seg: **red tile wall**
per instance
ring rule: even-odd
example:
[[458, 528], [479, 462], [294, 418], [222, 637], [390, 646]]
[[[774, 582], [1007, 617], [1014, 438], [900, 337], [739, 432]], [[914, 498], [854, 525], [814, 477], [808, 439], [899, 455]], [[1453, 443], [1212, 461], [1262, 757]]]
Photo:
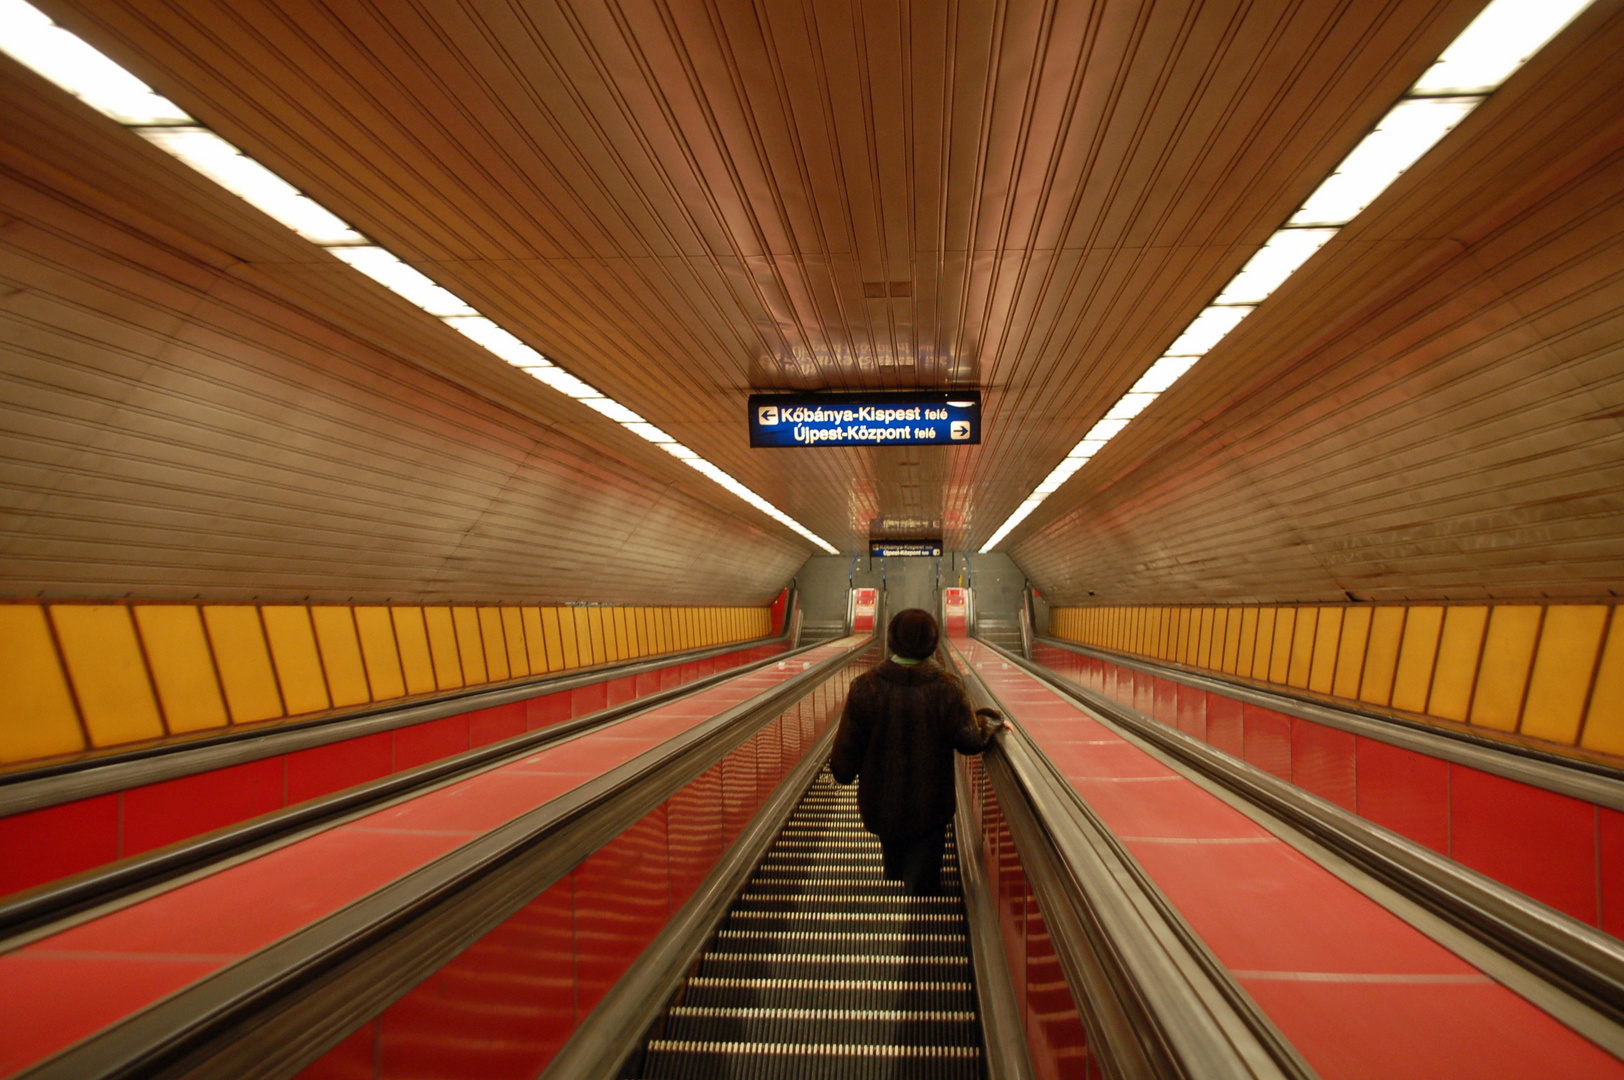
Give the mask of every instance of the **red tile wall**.
[[1297, 785], [1350, 811], [1357, 812], [1355, 753], [1355, 738], [1353, 734], [1291, 717], [1291, 781]]
[[1597, 925], [1597, 809], [1593, 804], [1451, 763], [1451, 858], [1592, 925]]
[[1242, 708], [1244, 760], [1287, 781], [1292, 778], [1292, 751], [1290, 718], [1282, 714], [1247, 703]]
[[1601, 855], [1598, 861], [1600, 918], [1601, 929], [1616, 936], [1624, 936], [1624, 814], [1605, 808], [1598, 811], [1598, 847]]
[[1445, 855], [1449, 854], [1450, 815], [1449, 804], [1449, 766], [1447, 762], [1359, 735], [1356, 739], [1356, 761], [1357, 811], [1361, 816]]
[[[270, 758], [141, 787], [123, 793], [123, 856], [133, 855], [246, 820], [284, 806], [284, 768], [280, 758]], [[110, 794], [103, 799], [118, 798]]]
[[0, 819], [0, 850], [9, 854], [0, 861], [0, 892], [15, 892], [108, 863], [119, 857], [121, 795], [113, 793]]
[[[1615, 936], [1624, 936], [1624, 815], [1559, 794], [1263, 708], [1219, 694], [1179, 685], [1171, 722], [1160, 687], [1144, 713], [1205, 740], [1214, 747], [1246, 761]], [[1142, 699], [1128, 668], [1044, 646], [1035, 654], [1044, 664], [1129, 706]], [[1096, 681], [1091, 674], [1093, 664], [1103, 669]]]

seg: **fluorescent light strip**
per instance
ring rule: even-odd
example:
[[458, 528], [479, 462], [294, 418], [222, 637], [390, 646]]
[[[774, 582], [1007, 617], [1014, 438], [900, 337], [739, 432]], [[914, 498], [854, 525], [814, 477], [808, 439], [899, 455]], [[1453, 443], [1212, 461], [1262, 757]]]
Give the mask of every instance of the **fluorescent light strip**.
[[130, 73], [23, 0], [0, 0], [0, 50], [119, 124], [126, 127], [409, 302], [441, 320], [500, 359], [524, 371], [556, 391], [577, 400], [673, 456], [832, 555], [838, 549], [642, 417], [562, 369], [459, 298], [383, 248], [372, 244], [357, 230], [195, 120]]
[[1280, 230], [1275, 232], [1174, 342], [987, 540], [980, 551], [990, 552], [1036, 508], [1280, 286], [1337, 233], [1593, 1], [1589, 0], [1493, 0], [1313, 193]]

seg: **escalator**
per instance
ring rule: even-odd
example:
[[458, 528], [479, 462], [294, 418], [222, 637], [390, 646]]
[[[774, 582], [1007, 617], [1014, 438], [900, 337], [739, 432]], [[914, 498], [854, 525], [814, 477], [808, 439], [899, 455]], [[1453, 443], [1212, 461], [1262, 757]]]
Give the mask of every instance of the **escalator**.
[[912, 897], [882, 875], [880, 845], [859, 822], [855, 788], [836, 785], [825, 766], [800, 800], [783, 829], [722, 921], [716, 936], [654, 1029], [654, 1036], [622, 1076], [669, 1080], [717, 1076], [880, 1078], [924, 1077], [969, 1080], [982, 1075], [982, 1056], [964, 901], [951, 831], [939, 896]]

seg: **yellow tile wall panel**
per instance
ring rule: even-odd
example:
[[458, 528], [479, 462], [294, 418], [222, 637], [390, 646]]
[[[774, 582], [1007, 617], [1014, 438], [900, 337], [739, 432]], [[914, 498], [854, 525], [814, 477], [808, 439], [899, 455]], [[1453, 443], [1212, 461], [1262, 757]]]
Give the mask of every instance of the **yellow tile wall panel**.
[[84, 750], [85, 740], [43, 608], [33, 604], [0, 604], [0, 685], [6, 688], [0, 699], [0, 762], [19, 762]]
[[1445, 611], [1430, 695], [1426, 710], [1430, 715], [1457, 721], [1465, 721], [1468, 715], [1478, 668], [1479, 655], [1488, 616], [1487, 606], [1462, 605], [1449, 607]]
[[1215, 610], [1211, 607], [1200, 609], [1199, 616], [1199, 629], [1192, 632], [1194, 638], [1192, 651], [1186, 658], [1186, 663], [1199, 667], [1204, 667], [1206, 658], [1210, 652], [1213, 633]]
[[1371, 607], [1352, 607], [1345, 610], [1337, 653], [1336, 668], [1331, 693], [1336, 696], [1351, 699], [1358, 697], [1366, 647], [1368, 643], [1372, 611]]
[[554, 669], [548, 658], [547, 640], [541, 608], [533, 606], [526, 606], [521, 609], [521, 619], [527, 657], [528, 672], [533, 675], [544, 674]]
[[1320, 607], [1318, 613], [1313, 648], [1312, 663], [1308, 679], [1308, 689], [1318, 693], [1327, 694], [1331, 693], [1338, 656], [1338, 644], [1342, 626], [1344, 609], [1337, 607]]
[[432, 692], [439, 688], [437, 669], [431, 647], [428, 629], [423, 609], [413, 606], [391, 607], [390, 612], [407, 692], [414, 695]]
[[505, 606], [500, 609], [502, 628], [507, 648], [509, 677], [520, 677], [532, 674], [526, 643], [527, 639], [520, 608], [512, 606]]
[[1268, 681], [1280, 684], [1286, 683], [1290, 672], [1290, 662], [1297, 618], [1297, 609], [1281, 607], [1275, 610], [1272, 648], [1268, 669]]
[[1615, 608], [1611, 620], [1611, 626], [1598, 667], [1580, 744], [1588, 750], [1624, 756], [1624, 621]]
[[656, 612], [655, 628], [656, 632], [656, 647], [661, 654], [673, 650], [671, 631], [671, 610], [667, 608], [658, 608]]
[[1252, 607], [1243, 608], [1241, 619], [1241, 635], [1234, 673], [1243, 677], [1252, 677], [1254, 658], [1258, 647], [1258, 635], [1260, 623], [1259, 609]]
[[332, 707], [309, 612], [303, 605], [267, 605], [260, 609], [284, 703], [290, 716], [322, 711]]
[[151, 676], [168, 730], [177, 734], [225, 726], [229, 720], [200, 613], [194, 605], [139, 605], [132, 609]]
[[68, 677], [92, 745], [102, 747], [161, 737], [166, 734], [129, 609], [125, 605], [52, 605], [49, 610]]
[[1172, 658], [1176, 662], [1182, 663], [1185, 656], [1189, 649], [1189, 644], [1191, 635], [1192, 609], [1186, 607], [1178, 609], [1178, 625]]
[[502, 681], [512, 677], [508, 661], [508, 651], [500, 608], [483, 606], [475, 609], [478, 618], [479, 634], [488, 681]]
[[332, 701], [333, 707], [345, 707], [367, 703], [371, 698], [353, 614], [348, 606], [318, 605], [311, 608], [310, 612]]
[[1152, 608], [1152, 630], [1147, 651], [1149, 655], [1159, 659], [1166, 659], [1166, 649], [1168, 614], [1169, 609], [1164, 607]]
[[1148, 612], [1144, 607], [1132, 608], [1130, 628], [1130, 649], [1133, 653], [1141, 655], [1148, 651], [1145, 644], [1147, 633]]
[[592, 664], [601, 664], [607, 662], [609, 655], [607, 647], [602, 607], [593, 606], [585, 609], [588, 620], [588, 639]]
[[1287, 674], [1287, 685], [1306, 689], [1310, 680], [1314, 649], [1317, 638], [1318, 608], [1301, 608], [1296, 610], [1295, 624], [1292, 636], [1292, 647]]
[[1224, 645], [1221, 660], [1221, 670], [1232, 675], [1237, 670], [1243, 619], [1243, 611], [1237, 608], [1230, 610], [1225, 626]]
[[437, 686], [442, 690], [460, 688], [466, 684], [460, 658], [457, 631], [452, 611], [449, 607], [433, 606], [422, 609], [429, 642]]
[[1406, 616], [1404, 634], [1394, 680], [1391, 704], [1393, 708], [1414, 712], [1425, 712], [1442, 625], [1444, 608], [1432, 605], [1411, 605]]
[[1228, 633], [1228, 624], [1231, 617], [1231, 609], [1226, 607], [1215, 608], [1212, 627], [1210, 647], [1202, 664], [1207, 668], [1217, 670], [1222, 668], [1225, 641]]
[[632, 658], [631, 640], [627, 624], [627, 609], [623, 607], [616, 607], [612, 609], [614, 654], [612, 658], [622, 661]]
[[1515, 731], [1521, 714], [1524, 692], [1531, 667], [1543, 609], [1536, 605], [1496, 605], [1491, 611], [1469, 720], [1472, 724], [1506, 732]]
[[1360, 687], [1359, 699], [1368, 703], [1384, 706], [1389, 704], [1402, 641], [1407, 609], [1401, 606], [1379, 606], [1373, 610], [1369, 640]]
[[560, 633], [559, 638], [565, 669], [574, 669], [584, 665], [580, 651], [579, 632], [579, 622], [577, 618], [577, 609], [570, 607], [562, 607], [557, 609]]
[[457, 655], [465, 685], [478, 685], [490, 681], [484, 652], [477, 608], [465, 606], [452, 606], [451, 613], [456, 637]]
[[1519, 733], [1570, 746], [1576, 742], [1609, 611], [1604, 605], [1552, 605], [1547, 608], [1531, 674]]
[[[390, 609], [382, 606], [358, 606], [353, 611], [369, 688], [372, 700], [383, 701], [404, 696], [407, 692]], [[422, 659], [427, 659], [426, 648]], [[432, 671], [429, 682], [432, 688]]]
[[203, 618], [230, 715], [233, 723], [246, 723], [281, 717], [285, 714], [259, 611], [253, 605], [205, 605], [203, 609]]
[[641, 607], [628, 609], [628, 640], [631, 656], [635, 658], [643, 658], [649, 651], [646, 645], [646, 609]]
[[575, 647], [578, 658], [578, 666], [583, 667], [591, 666], [595, 662], [592, 651], [591, 633], [588, 610], [585, 606], [573, 606], [563, 610], [562, 616], [572, 621]]

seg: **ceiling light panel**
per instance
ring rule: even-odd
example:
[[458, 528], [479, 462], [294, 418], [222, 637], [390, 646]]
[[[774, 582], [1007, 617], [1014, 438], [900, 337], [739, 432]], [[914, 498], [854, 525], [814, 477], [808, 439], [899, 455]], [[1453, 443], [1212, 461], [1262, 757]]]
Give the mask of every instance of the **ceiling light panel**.
[[[1379, 197], [1399, 177], [1475, 109], [1495, 89], [1594, 1], [1590, 0], [1493, 0], [1322, 183], [1279, 231], [1272, 235], [1144, 374], [1067, 455], [1067, 461], [1087, 462], [1112, 438], [1293, 275], [1344, 226]], [[1058, 486], [1056, 469], [996, 530], [980, 550], [989, 552]]]
[[110, 59], [74, 35], [52, 23], [48, 17], [22, 0], [0, 0], [0, 50], [113, 120], [126, 125], [185, 125], [193, 122], [190, 116]]
[[1468, 97], [1435, 98], [1420, 97], [1401, 100], [1321, 185], [1290, 220], [1290, 226], [1342, 226], [1373, 202], [1385, 189], [1463, 119], [1481, 99]]
[[123, 68], [22, 0], [0, 0], [0, 50], [108, 117], [136, 131], [152, 143], [424, 311], [439, 318], [456, 331], [555, 390], [582, 402], [676, 457], [831, 555], [838, 549], [642, 417], [568, 373], [416, 269], [380, 247], [299, 190], [210, 131]]
[[1426, 95], [1488, 95], [1587, 7], [1592, 0], [1497, 0], [1484, 9], [1417, 82], [1412, 93]]
[[1263, 301], [1326, 243], [1337, 231], [1333, 228], [1287, 228], [1277, 231], [1252, 258], [1214, 301], [1215, 305], [1256, 305]]
[[323, 246], [364, 243], [364, 238], [340, 219], [323, 208], [266, 168], [244, 155], [235, 147], [211, 131], [197, 126], [159, 127], [142, 126], [136, 129], [140, 135], [305, 238]]

